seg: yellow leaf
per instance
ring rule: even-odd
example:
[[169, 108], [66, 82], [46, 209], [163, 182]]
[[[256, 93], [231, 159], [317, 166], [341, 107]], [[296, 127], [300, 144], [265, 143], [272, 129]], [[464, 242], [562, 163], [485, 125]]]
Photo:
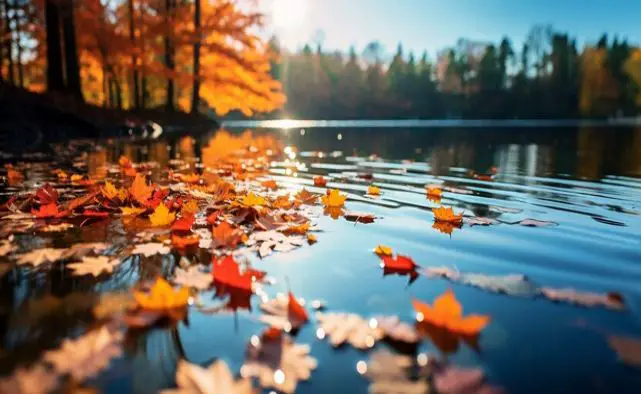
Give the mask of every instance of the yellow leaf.
[[146, 209], [145, 208], [131, 207], [120, 207], [123, 216], [136, 216], [146, 211]]
[[434, 214], [436, 221], [440, 221], [455, 224], [459, 224], [462, 222], [463, 214], [455, 214], [451, 207], [445, 207], [441, 206], [443, 207], [433, 208], [432, 210]]
[[371, 185], [368, 187], [367, 194], [377, 196], [381, 194], [380, 188], [376, 187], [376, 186]]
[[175, 218], [175, 214], [170, 212], [168, 208], [161, 202], [156, 208], [154, 212], [149, 216], [151, 222], [154, 227], [160, 227], [167, 226], [172, 224]]
[[242, 198], [241, 203], [246, 206], [250, 207], [257, 206], [262, 206], [266, 204], [267, 202], [265, 198], [257, 195], [251, 192], [250, 192]]
[[164, 310], [168, 309], [181, 308], [187, 305], [189, 298], [189, 292], [188, 288], [182, 288], [178, 291], [174, 291], [170, 284], [161, 278], [157, 278], [149, 293], [134, 291], [134, 298], [139, 306], [144, 309], [153, 310]]
[[392, 248], [384, 245], [378, 245], [373, 252], [380, 256], [390, 256], [394, 253], [393, 252]]
[[322, 203], [327, 207], [342, 207], [344, 204], [347, 197], [346, 195], [341, 195], [338, 189], [333, 189], [328, 191], [326, 195], [322, 197]]
[[313, 234], [307, 234], [307, 240], [309, 245], [313, 244], [317, 242], [317, 237]]
[[181, 212], [183, 216], [194, 216], [199, 210], [198, 202], [194, 199], [192, 199], [185, 203], [184, 203], [181, 209]]
[[77, 174], [73, 174], [70, 179], [72, 183], [73, 182], [79, 182], [83, 179], [82, 175]]
[[145, 176], [140, 174], [136, 174], [135, 178], [131, 186], [129, 191], [133, 199], [143, 205], [151, 196], [152, 192], [152, 188], [147, 185], [146, 181]]
[[113, 200], [120, 199], [121, 194], [122, 195], [120, 190], [114, 186], [111, 182], [107, 181], [104, 186], [104, 187], [101, 188], [101, 194], [106, 198], [110, 200]]
[[440, 186], [436, 185], [426, 185], [426, 192], [428, 196], [436, 198], [440, 198], [442, 195], [442, 190]]

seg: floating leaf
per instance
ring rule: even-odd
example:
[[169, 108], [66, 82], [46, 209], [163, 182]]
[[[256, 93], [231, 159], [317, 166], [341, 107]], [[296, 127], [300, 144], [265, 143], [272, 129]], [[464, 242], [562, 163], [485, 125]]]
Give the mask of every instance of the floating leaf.
[[370, 185], [367, 190], [367, 194], [374, 196], [379, 196], [381, 193], [380, 188], [372, 185]]
[[366, 349], [371, 348], [375, 345], [376, 341], [383, 338], [384, 332], [379, 328], [375, 322], [371, 324], [360, 316], [355, 314], [341, 313], [317, 313], [316, 317], [318, 321], [319, 330], [317, 332], [317, 336], [321, 339], [328, 335], [330, 343], [335, 347], [347, 343], [359, 349]]
[[24, 254], [16, 256], [17, 258], [17, 264], [30, 264], [36, 266], [47, 263], [55, 262], [64, 258], [66, 250], [65, 249], [43, 248], [41, 249], [36, 249]]
[[478, 334], [490, 321], [489, 316], [483, 315], [469, 315], [463, 318], [462, 307], [456, 299], [454, 294], [450, 288], [445, 293], [437, 298], [434, 302], [433, 306], [415, 299], [412, 301], [416, 314], [417, 322], [425, 322], [448, 330], [457, 333], [469, 335]]
[[212, 232], [212, 236], [214, 244], [214, 247], [219, 248], [223, 247], [234, 248], [244, 239], [245, 235], [243, 231], [230, 225], [230, 224], [226, 222], [222, 222], [221, 224], [213, 228]]
[[328, 208], [335, 207], [342, 207], [344, 204], [347, 197], [348, 196], [340, 194], [339, 190], [335, 189], [331, 189], [333, 190], [328, 190], [326, 195], [321, 198], [323, 205]]
[[120, 207], [123, 216], [135, 216], [139, 215], [143, 213], [147, 210], [146, 208], [130, 207]]
[[527, 218], [522, 220], [517, 223], [522, 226], [533, 227], [540, 227], [555, 226], [558, 224], [557, 223], [549, 221], [542, 221], [540, 220]]
[[133, 200], [134, 200], [140, 204], [144, 205], [151, 197], [152, 192], [152, 188], [148, 186], [144, 175], [136, 174], [133, 182], [129, 190], [129, 192]]
[[427, 196], [428, 196], [439, 199], [442, 197], [443, 192], [440, 186], [441, 185], [426, 185], [425, 187]]
[[215, 283], [251, 293], [253, 290], [253, 284], [265, 276], [264, 272], [248, 269], [241, 273], [239, 265], [231, 255], [220, 258], [213, 257], [212, 260], [213, 273]]
[[613, 335], [608, 337], [608, 344], [616, 353], [620, 361], [627, 365], [635, 367], [641, 367], [641, 340], [637, 338], [626, 337]]
[[408, 343], [416, 343], [420, 341], [420, 337], [415, 327], [407, 323], [403, 322], [396, 316], [375, 316], [373, 319], [373, 326], [383, 331], [384, 335], [393, 340]]
[[165, 310], [185, 307], [187, 305], [189, 297], [189, 292], [188, 288], [184, 287], [177, 291], [174, 291], [170, 284], [160, 277], [156, 279], [149, 293], [138, 291], [134, 291], [133, 296], [137, 303], [141, 308], [154, 311], [161, 310]]
[[59, 195], [56, 189], [48, 183], [40, 187], [36, 192], [36, 198], [38, 202], [42, 205], [54, 204], [58, 202]]
[[445, 222], [455, 224], [460, 224], [462, 221], [463, 215], [461, 214], [456, 215], [451, 207], [440, 207], [432, 209], [436, 221]]
[[307, 190], [303, 188], [301, 191], [296, 194], [296, 200], [303, 204], [312, 205], [316, 204], [319, 196], [316, 194], [312, 193]]
[[267, 200], [263, 197], [257, 195], [251, 192], [250, 192], [241, 199], [241, 204], [248, 207], [256, 207], [263, 206], [267, 204]]
[[287, 332], [298, 329], [309, 320], [307, 312], [290, 291], [287, 296], [280, 294], [276, 297], [260, 305], [261, 310], [266, 314], [261, 316], [260, 320], [272, 327], [284, 330]]
[[70, 263], [65, 265], [73, 271], [73, 275], [79, 276], [86, 275], [98, 276], [103, 273], [109, 273], [113, 272], [113, 269], [121, 263], [119, 259], [113, 259], [107, 256], [92, 257], [86, 256], [82, 257], [82, 261], [77, 263]]
[[380, 256], [378, 257], [386, 256], [390, 256], [394, 253], [393, 252], [392, 248], [381, 244], [380, 244], [374, 249], [374, 253], [375, 253]]
[[277, 231], [264, 231], [252, 233], [247, 242], [248, 246], [258, 245], [259, 246], [258, 250], [260, 257], [265, 257], [271, 254], [273, 250], [281, 252], [288, 252], [305, 244], [305, 238], [300, 236], [287, 236]]
[[367, 224], [372, 223], [375, 221], [376, 217], [374, 214], [363, 212], [346, 212], [348, 213], [344, 213], [344, 216], [347, 221]]
[[60, 213], [57, 205], [54, 201], [54, 203], [50, 203], [40, 206], [38, 210], [34, 209], [33, 208], [32, 213], [35, 217], [40, 219], [57, 217]]
[[207, 289], [213, 284], [213, 278], [211, 273], [203, 272], [199, 266], [195, 265], [184, 269], [177, 267], [174, 273], [173, 282], [178, 285], [195, 288], [201, 290]]
[[[183, 232], [187, 232], [191, 231], [191, 228], [195, 220], [194, 216], [182, 216], [182, 217], [175, 221], [172, 225], [171, 229], [172, 231]], [[161, 206], [160, 204], [159, 207]]]
[[313, 178], [314, 186], [321, 187], [325, 187], [327, 183], [327, 179], [322, 176], [316, 176]]
[[261, 186], [262, 186], [269, 189], [277, 189], [278, 186], [277, 185], [275, 180], [272, 179], [261, 182]]
[[244, 379], [235, 380], [233, 375], [225, 362], [221, 360], [216, 361], [206, 369], [191, 363], [184, 360], [179, 360], [176, 372], [176, 379], [177, 389], [163, 390], [162, 394], [254, 394], [258, 391], [253, 388], [250, 379]]
[[277, 340], [262, 341], [257, 337], [253, 337], [251, 342], [248, 346], [246, 360], [241, 369], [241, 377], [257, 377], [262, 388], [272, 388], [287, 394], [294, 393], [299, 381], [308, 380], [311, 376], [311, 371], [317, 367], [317, 360], [310, 356], [310, 346], [297, 344], [288, 336], [283, 335]]
[[147, 243], [136, 245], [131, 254], [141, 254], [147, 257], [152, 256], [156, 254], [160, 254], [162, 255], [166, 254], [170, 252], [170, 248], [161, 243], [149, 242], [151, 243]]
[[625, 309], [625, 304], [621, 295], [613, 292], [605, 294], [586, 292], [580, 292], [570, 288], [557, 289], [551, 288], [541, 288], [540, 290], [541, 294], [552, 301], [565, 302], [579, 306], [590, 307], [602, 306], [614, 310], [621, 310]]

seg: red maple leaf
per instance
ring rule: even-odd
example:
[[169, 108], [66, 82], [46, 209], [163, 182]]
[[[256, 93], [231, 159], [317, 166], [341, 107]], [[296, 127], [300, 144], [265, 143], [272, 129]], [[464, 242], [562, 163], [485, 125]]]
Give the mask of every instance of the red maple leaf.
[[54, 187], [47, 183], [41, 187], [36, 191], [36, 198], [39, 203], [43, 205], [51, 204], [52, 203], [56, 203], [59, 197], [58, 193]]
[[288, 294], [289, 303], [288, 301], [288, 317], [290, 321], [294, 321], [298, 322], [302, 325], [308, 321], [308, 316], [307, 312], [297, 300], [291, 291]]
[[188, 215], [190, 216], [183, 216], [174, 222], [171, 228], [172, 231], [181, 232], [186, 232], [190, 231], [193, 224], [195, 220], [194, 216]]
[[212, 260], [214, 280], [215, 284], [227, 286], [231, 288], [252, 292], [252, 284], [254, 281], [262, 279], [267, 274], [264, 272], [251, 269], [247, 269], [241, 274], [238, 264], [231, 255], [228, 255], [218, 259], [214, 256]]
[[42, 205], [37, 210], [32, 208], [32, 214], [37, 218], [50, 218], [58, 216], [59, 212], [57, 204], [54, 202]]

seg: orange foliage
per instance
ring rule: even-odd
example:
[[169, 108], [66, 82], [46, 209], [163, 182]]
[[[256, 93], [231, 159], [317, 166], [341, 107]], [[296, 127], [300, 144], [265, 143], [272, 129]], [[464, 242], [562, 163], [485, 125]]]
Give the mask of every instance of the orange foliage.
[[418, 323], [425, 323], [444, 328], [452, 332], [465, 335], [477, 335], [490, 321], [490, 317], [485, 315], [469, 315], [463, 318], [463, 309], [450, 288], [444, 294], [436, 298], [432, 306], [428, 304], [415, 299], [412, 301], [417, 317]]

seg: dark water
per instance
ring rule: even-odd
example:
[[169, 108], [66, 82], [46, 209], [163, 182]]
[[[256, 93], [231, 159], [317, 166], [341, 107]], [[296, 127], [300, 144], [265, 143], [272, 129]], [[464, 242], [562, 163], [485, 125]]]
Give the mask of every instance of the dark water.
[[[276, 278], [288, 278], [298, 297], [326, 300], [329, 311], [344, 311], [364, 315], [397, 315], [404, 321], [413, 322], [412, 297], [430, 302], [450, 286], [467, 312], [491, 315], [492, 323], [481, 333], [478, 351], [463, 345], [448, 358], [457, 365], [482, 367], [491, 382], [511, 393], [594, 393], [633, 394], [641, 391], [641, 370], [622, 364], [606, 339], [614, 335], [641, 339], [641, 128], [581, 128], [544, 129], [435, 128], [317, 129], [256, 130], [255, 134], [271, 134], [301, 151], [296, 159], [304, 165], [293, 175], [277, 165], [271, 171], [280, 186], [311, 185], [313, 175], [343, 176], [351, 180], [327, 184], [350, 194], [348, 209], [374, 213], [383, 218], [367, 226], [321, 216], [317, 244], [255, 260], [254, 265]], [[27, 268], [14, 269], [0, 280], [0, 368], [6, 375], [17, 365], [35, 361], [40, 351], [57, 346], [62, 338], [78, 335], [93, 323], [80, 304], [90, 303], [92, 294], [129, 287], [143, 275], [134, 260], [120, 266], [112, 275], [95, 279], [67, 277], [62, 271], [34, 272]], [[181, 324], [174, 330], [153, 329], [89, 384], [109, 393], [152, 393], [173, 385], [176, 363], [180, 357], [206, 366], [214, 359], [224, 359], [235, 373], [240, 370], [249, 338], [263, 330], [255, 312], [213, 316], [191, 311], [188, 325]], [[382, 243], [426, 266], [451, 266], [463, 271], [495, 275], [524, 274], [541, 286], [600, 292], [617, 291], [626, 301], [626, 311], [579, 307], [538, 298], [524, 298], [490, 293], [477, 288], [421, 277], [409, 288], [405, 277], [383, 276], [371, 248]], [[308, 325], [297, 335], [297, 342], [309, 344], [319, 363], [310, 380], [299, 385], [297, 393], [367, 392], [368, 382], [356, 372], [356, 362], [367, 359], [369, 354], [350, 347], [335, 349], [315, 336], [315, 325]], [[164, 167], [173, 158], [198, 158], [209, 136], [171, 138], [150, 142], [105, 141], [104, 148], [81, 157], [90, 172], [126, 153], [135, 161], [154, 160]], [[425, 197], [424, 184], [442, 183], [456, 192], [445, 192], [441, 203], [472, 214], [501, 220], [499, 225], [464, 227], [448, 235], [433, 229], [432, 202]], [[109, 224], [85, 227], [73, 236], [51, 236], [59, 246], [72, 240], [109, 241]], [[172, 271], [176, 255], [149, 258], [166, 273]], [[556, 223], [546, 227], [527, 227], [509, 224], [527, 218]], [[370, 182], [381, 187], [382, 197], [374, 201], [363, 197]], [[470, 172], [485, 174], [494, 166], [499, 172], [491, 181], [475, 178]], [[427, 339], [420, 344], [419, 352], [438, 352], [434, 344]], [[64, 306], [47, 304], [51, 296], [64, 297]], [[362, 180], [352, 174], [371, 171], [374, 180]], [[37, 179], [47, 172], [36, 165], [30, 175]], [[287, 291], [282, 279], [273, 291]], [[81, 292], [80, 301], [72, 296]]]

